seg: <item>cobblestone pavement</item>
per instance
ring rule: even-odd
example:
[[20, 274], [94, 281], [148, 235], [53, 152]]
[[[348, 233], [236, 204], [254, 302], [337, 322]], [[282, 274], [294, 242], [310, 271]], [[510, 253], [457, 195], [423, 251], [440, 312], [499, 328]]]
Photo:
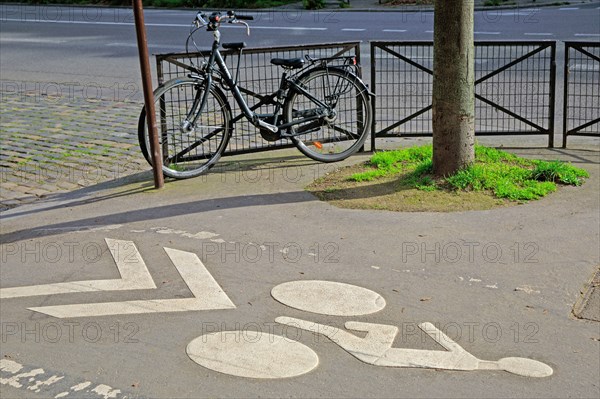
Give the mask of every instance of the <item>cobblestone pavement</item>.
[[0, 188], [0, 211], [61, 192], [73, 190], [126, 176], [149, 168], [140, 152], [137, 141], [137, 122], [141, 103], [136, 101], [116, 101], [70, 96], [51, 97], [32, 90], [27, 92], [0, 91]]

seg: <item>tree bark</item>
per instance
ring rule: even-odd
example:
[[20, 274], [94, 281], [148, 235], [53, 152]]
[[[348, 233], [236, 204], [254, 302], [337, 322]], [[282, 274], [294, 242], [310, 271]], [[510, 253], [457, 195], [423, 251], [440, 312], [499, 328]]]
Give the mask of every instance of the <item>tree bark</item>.
[[439, 177], [446, 176], [466, 167], [474, 161], [474, 124], [475, 120], [474, 61], [474, 0], [435, 0], [434, 25], [434, 44], [432, 116], [433, 140], [433, 164], [434, 174]]

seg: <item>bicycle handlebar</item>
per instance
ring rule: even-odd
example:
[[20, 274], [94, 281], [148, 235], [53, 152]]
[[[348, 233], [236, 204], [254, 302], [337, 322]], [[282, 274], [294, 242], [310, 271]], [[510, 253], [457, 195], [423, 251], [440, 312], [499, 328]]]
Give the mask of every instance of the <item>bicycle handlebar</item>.
[[206, 20], [207, 16], [204, 12], [198, 12], [194, 21], [195, 23], [199, 23], [203, 25], [207, 25], [211, 24], [218, 25], [225, 20], [230, 23], [233, 23], [237, 20], [254, 20], [254, 16], [242, 15], [236, 15], [234, 11], [230, 10], [224, 16], [222, 12], [215, 12], [211, 13], [208, 17], [208, 21]]

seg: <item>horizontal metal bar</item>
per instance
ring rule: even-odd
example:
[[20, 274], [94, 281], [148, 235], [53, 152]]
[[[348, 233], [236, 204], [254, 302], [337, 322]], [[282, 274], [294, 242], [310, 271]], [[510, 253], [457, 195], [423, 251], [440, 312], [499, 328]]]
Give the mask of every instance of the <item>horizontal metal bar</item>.
[[567, 136], [578, 136], [595, 137], [600, 137], [600, 133], [595, 133], [577, 132], [569, 132], [568, 131]]
[[[359, 47], [362, 42], [360, 41], [353, 41], [349, 42], [330, 43], [320, 44], [309, 44], [293, 46], [258, 47], [246, 48], [243, 50], [243, 54], [253, 54], [271, 52], [319, 49], [334, 49], [343, 47], [347, 47], [348, 51], [355, 47]], [[200, 52], [192, 53], [181, 52], [177, 53], [171, 53], [156, 55], [158, 59], [163, 60], [185, 58], [189, 58], [209, 55], [212, 50], [205, 50]], [[237, 54], [238, 52], [234, 50], [221, 50], [222, 55], [228, 55]]]

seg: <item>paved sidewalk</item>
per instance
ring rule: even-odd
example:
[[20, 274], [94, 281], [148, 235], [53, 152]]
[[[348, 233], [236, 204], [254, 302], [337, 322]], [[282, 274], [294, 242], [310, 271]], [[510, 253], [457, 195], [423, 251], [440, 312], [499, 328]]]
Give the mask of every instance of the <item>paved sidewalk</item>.
[[[89, 98], [75, 96], [66, 91], [59, 91], [50, 83], [47, 88], [35, 88], [34, 82], [26, 85], [35, 90], [4, 90], [0, 92], [0, 133], [2, 137], [0, 145], [0, 210], [31, 202], [61, 192], [73, 190], [116, 179], [148, 169], [147, 164], [140, 153], [137, 138], [137, 120], [141, 104], [137, 101], [113, 101], [95, 97], [91, 89]], [[60, 92], [60, 97], [51, 95]], [[17, 83], [11, 82], [12, 87]]]
[[[598, 146], [576, 149], [512, 148], [517, 155], [569, 161], [588, 170], [592, 177], [581, 187], [566, 187], [540, 201], [488, 211], [451, 213], [401, 213], [339, 209], [319, 201], [303, 190], [306, 184], [340, 165], [316, 164], [290, 149], [225, 159], [210, 174], [195, 179], [168, 182], [164, 190], [153, 191], [150, 172], [133, 175], [112, 187], [105, 183], [2, 212], [1, 318], [0, 381], [3, 397], [115, 397], [193, 398], [204, 397], [521, 397], [598, 397], [600, 324], [574, 318], [571, 313], [583, 287], [600, 265], [600, 172]], [[449, 371], [443, 368], [481, 367], [468, 356], [491, 361], [484, 367], [494, 368], [500, 358], [532, 359], [503, 361], [518, 372], [524, 364], [553, 370], [551, 377], [525, 377], [499, 370]], [[370, 340], [358, 331], [367, 327], [380, 330], [381, 345], [359, 349]], [[439, 343], [466, 356], [448, 363]], [[388, 361], [372, 353], [391, 339]], [[359, 154], [343, 164], [359, 162], [367, 157]], [[458, 347], [437, 333], [426, 321], [450, 338]], [[439, 370], [411, 368], [426, 363]]]

